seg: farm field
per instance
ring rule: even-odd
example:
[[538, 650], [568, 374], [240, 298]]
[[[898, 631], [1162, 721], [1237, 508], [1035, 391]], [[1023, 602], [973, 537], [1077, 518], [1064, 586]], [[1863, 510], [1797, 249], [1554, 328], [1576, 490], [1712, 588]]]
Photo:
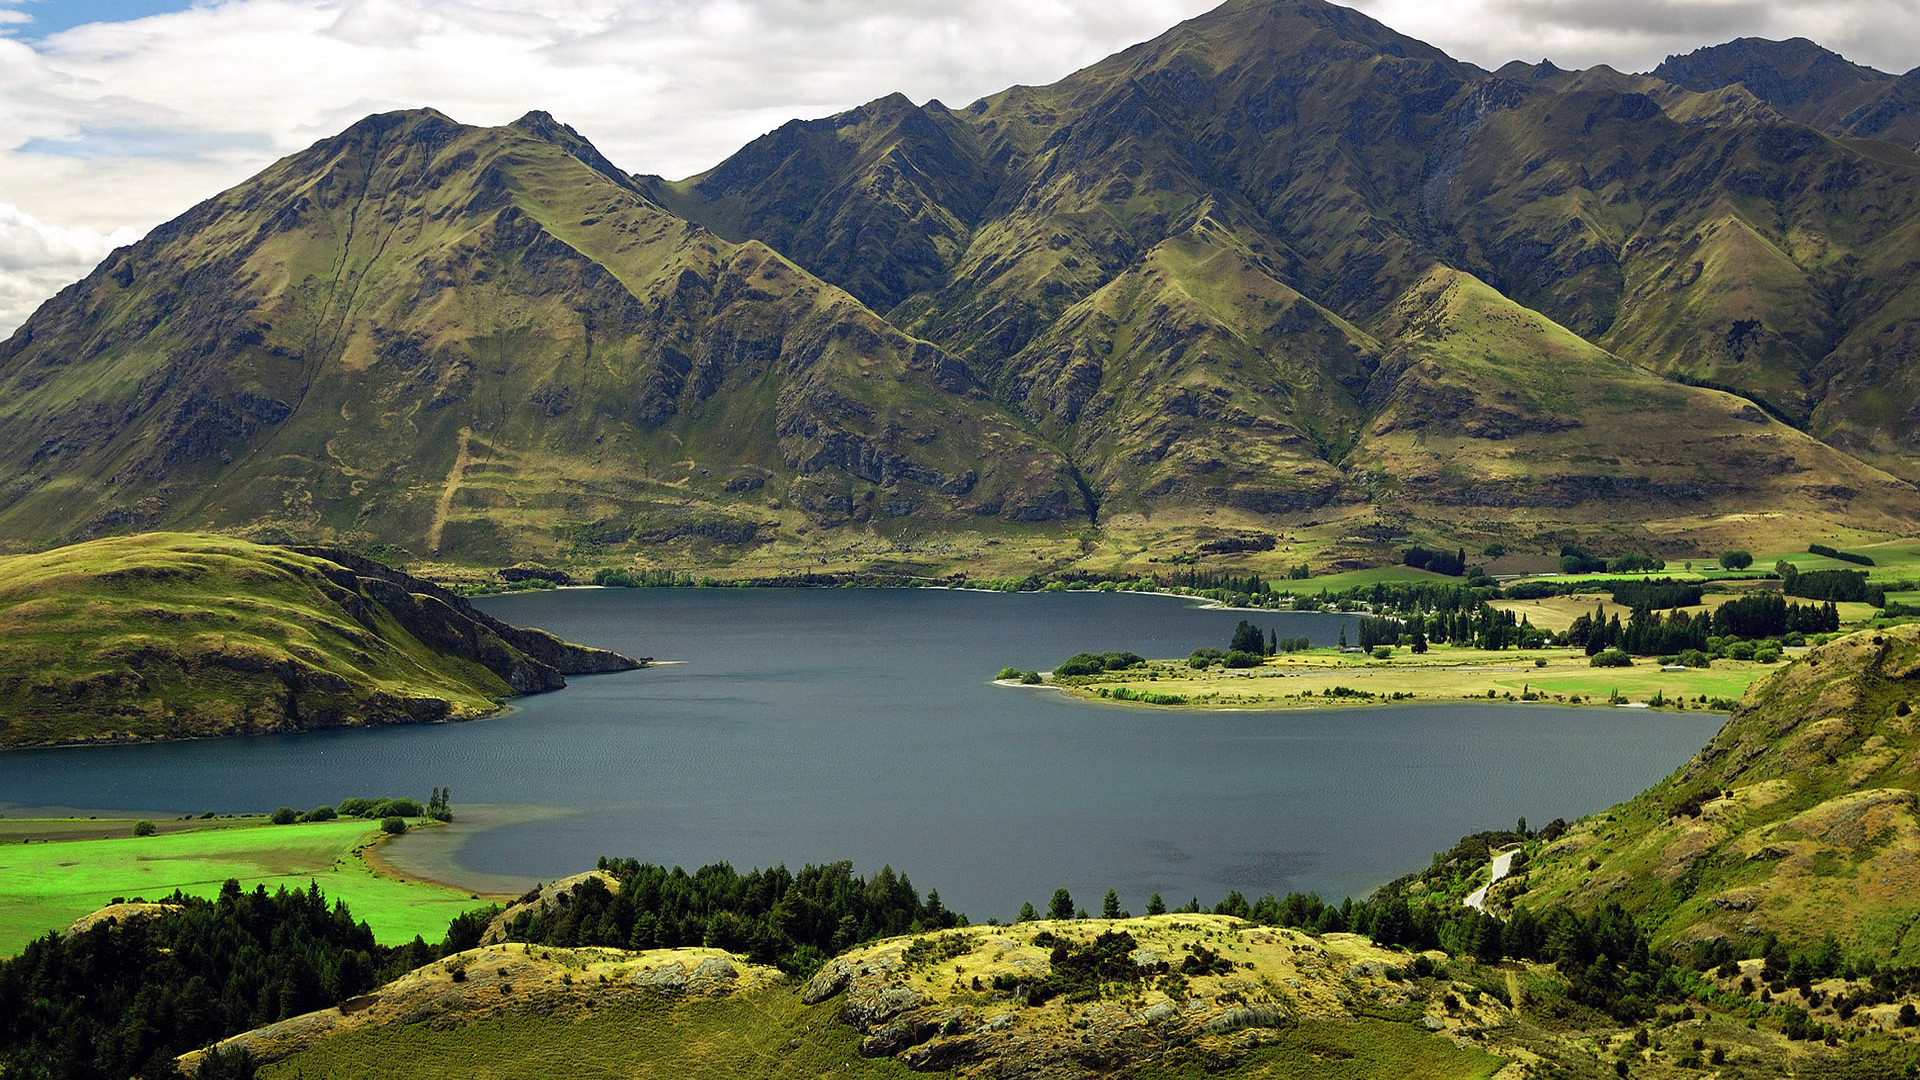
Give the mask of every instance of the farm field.
[[1627, 668], [1594, 668], [1582, 651], [1556, 648], [1491, 651], [1440, 646], [1419, 658], [1401, 649], [1389, 660], [1325, 650], [1274, 657], [1258, 668], [1196, 670], [1181, 662], [1156, 662], [1150, 666], [1074, 680], [1059, 687], [1072, 696], [1092, 700], [1132, 700], [1145, 693], [1149, 704], [1250, 708], [1321, 707], [1336, 704], [1380, 704], [1382, 700], [1436, 702], [1473, 699], [1534, 700], [1559, 704], [1649, 704], [1698, 709], [1739, 700], [1751, 684], [1785, 665], [1716, 659], [1711, 667], [1666, 672], [1657, 661], [1642, 658]]
[[346, 901], [356, 917], [368, 922], [381, 942], [395, 945], [418, 935], [430, 941], [440, 940], [453, 916], [480, 905], [472, 895], [446, 887], [376, 875], [357, 854], [381, 835], [377, 822], [353, 819], [276, 826], [261, 818], [166, 824], [153, 836], [133, 836], [134, 819], [6, 819], [0, 819], [0, 955], [14, 955], [31, 939], [62, 929], [117, 897], [159, 900], [178, 890], [191, 895], [215, 896], [230, 877], [246, 887], [303, 889], [316, 880], [330, 898]]

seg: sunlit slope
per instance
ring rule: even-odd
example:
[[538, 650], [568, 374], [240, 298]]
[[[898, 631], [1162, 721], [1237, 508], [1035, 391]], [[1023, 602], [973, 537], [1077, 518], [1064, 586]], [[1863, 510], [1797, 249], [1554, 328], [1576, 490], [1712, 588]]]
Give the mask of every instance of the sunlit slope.
[[[831, 281], [896, 273], [882, 305], [894, 323], [945, 344], [1059, 441], [1106, 505], [1176, 508], [1175, 489], [1231, 500], [1246, 484], [1270, 486], [1276, 511], [1362, 500], [1380, 487], [1342, 456], [1341, 424], [1395, 393], [1326, 363], [1311, 400], [1276, 392], [1265, 404], [1264, 429], [1234, 424], [1243, 413], [1118, 424], [1113, 408], [1088, 408], [1120, 372], [1167, 372], [1167, 335], [1132, 331], [1183, 327], [1194, 361], [1168, 382], [1242, 380], [1186, 297], [1144, 286], [1205, 219], [1269, 279], [1227, 299], [1230, 307], [1288, 289], [1386, 351], [1425, 346], [1396, 340], [1400, 305], [1440, 267], [1464, 272], [1646, 373], [1730, 390], [1842, 451], [1839, 456], [1787, 435], [1749, 465], [1740, 452], [1699, 458], [1731, 497], [1766, 498], [1781, 490], [1776, 465], [1808, 484], [1865, 490], [1852, 479], [1880, 470], [1910, 481], [1920, 476], [1920, 384], [1915, 384], [1912, 229], [1920, 226], [1920, 158], [1903, 148], [1808, 128], [1739, 84], [1693, 90], [1650, 76], [1512, 65], [1490, 75], [1334, 4], [1236, 0], [1047, 86], [1013, 88], [959, 109], [892, 98], [760, 139], [709, 173], [657, 189], [678, 210], [734, 234], [760, 236]], [[1318, 357], [1325, 327], [1318, 318], [1235, 327], [1248, 355]], [[1236, 445], [1245, 466], [1230, 482], [1194, 483], [1158, 458], [1171, 425], [1203, 464]], [[846, 238], [868, 227], [892, 238], [916, 220], [937, 249], [908, 248], [890, 271], [850, 257]], [[1541, 510], [1592, 502], [1573, 517], [1648, 513], [1603, 484], [1542, 490]], [[1653, 431], [1683, 431], [1696, 395], [1648, 388], [1638, 396]], [[1509, 371], [1532, 365], [1525, 344], [1496, 337], [1481, 341]], [[1584, 470], [1633, 491], [1646, 478], [1599, 455]], [[991, 199], [962, 201], [938, 181], [951, 165]], [[1508, 442], [1475, 470], [1529, 457], [1535, 442]], [[1419, 518], [1455, 519], [1457, 507], [1404, 498]], [[1637, 414], [1593, 403], [1589, 425]], [[1491, 505], [1515, 510], [1532, 496], [1510, 488]], [[1319, 460], [1299, 460], [1294, 436], [1307, 431]], [[1820, 514], [1848, 524], [1855, 509], [1832, 502]], [[1565, 471], [1551, 452], [1527, 471]], [[1798, 500], [1749, 510], [1803, 512]], [[1639, 426], [1601, 439], [1631, 444]]]
[[505, 626], [431, 585], [340, 555], [335, 559], [226, 538], [184, 534], [150, 534], [101, 540], [38, 554], [0, 558], [0, 745], [186, 737], [462, 719], [491, 713], [511, 695], [560, 688], [564, 674], [629, 669], [634, 662], [610, 653], [566, 644], [544, 633]]
[[1382, 338], [1396, 343], [1372, 381], [1367, 399], [1373, 419], [1349, 461], [1377, 478], [1375, 498], [1404, 506], [1549, 507], [1602, 522], [1628, 504], [1637, 517], [1685, 518], [1762, 507], [1892, 529], [1920, 510], [1911, 486], [1833, 450], [1772, 418], [1741, 397], [1669, 382], [1611, 355], [1466, 274], [1437, 269], [1401, 299], [1379, 325]]
[[301, 537], [356, 535], [426, 553], [501, 560], [582, 543], [621, 544], [662, 527], [747, 542], [772, 537], [786, 500], [827, 519], [870, 515], [877, 500], [935, 518], [981, 512], [1035, 520], [1075, 512], [1059, 461], [990, 407], [968, 370], [932, 346], [903, 337], [842, 291], [819, 282], [758, 243], [732, 245], [657, 208], [569, 131], [536, 113], [508, 128], [474, 129], [427, 111], [372, 117], [167, 224], [41, 310], [0, 354], [1, 417], [15, 434], [0, 451], [18, 477], [0, 495], [0, 529], [13, 538], [141, 523], [272, 526]]
[[1920, 951], [1911, 929], [1920, 909], [1920, 715], [1920, 626], [1858, 633], [1815, 650], [1767, 682], [1755, 686], [1719, 734], [1683, 768], [1639, 797], [1582, 822], [1532, 861], [1522, 905], [1619, 900], [1647, 915], [1670, 940], [1776, 932], [1791, 942], [1811, 942], [1833, 932], [1848, 948], [1909, 963]]

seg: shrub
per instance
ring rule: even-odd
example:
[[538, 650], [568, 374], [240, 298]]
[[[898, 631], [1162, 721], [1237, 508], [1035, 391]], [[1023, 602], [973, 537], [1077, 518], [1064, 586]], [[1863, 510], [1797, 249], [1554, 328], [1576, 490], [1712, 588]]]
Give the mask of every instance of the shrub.
[[1251, 668], [1261, 666], [1263, 659], [1260, 655], [1240, 650], [1230, 650], [1222, 661], [1227, 668]]
[[1043, 681], [1038, 671], [1030, 670], [1021, 675], [1020, 680], [1023, 685], [1040, 685]]
[[139, 820], [133, 827], [133, 835], [138, 837], [153, 836], [157, 831], [157, 825], [152, 820]]
[[1629, 655], [1620, 649], [1606, 649], [1590, 658], [1590, 667], [1625, 667], [1632, 666], [1632, 661]]
[[1769, 645], [1755, 648], [1753, 658], [1756, 663], [1770, 664], [1778, 662], [1781, 657], [1781, 651], [1776, 647]]
[[314, 822], [334, 820], [339, 816], [333, 807], [323, 805], [310, 810], [303, 816], [302, 820]]
[[1018, 668], [1009, 666], [1001, 669], [995, 678], [1001, 680], [1016, 680], [1020, 678], [1022, 673]]
[[1536, 657], [1534, 661], [1534, 665], [1539, 668], [1544, 668], [1548, 662], [1546, 658], [1542, 657]]
[[400, 834], [407, 831], [407, 825], [404, 819], [400, 817], [394, 816], [382, 819], [380, 825], [381, 831], [386, 834]]
[[1653, 571], [1665, 568], [1665, 560], [1643, 553], [1634, 553], [1617, 557], [1606, 564], [1606, 569], [1610, 572], [1619, 573]]
[[1850, 562], [1857, 565], [1870, 566], [1876, 565], [1874, 560], [1868, 556], [1856, 553], [1839, 550], [1827, 545], [1815, 543], [1808, 546], [1808, 552], [1836, 560]]
[[1385, 645], [1377, 645], [1371, 651], [1370, 655], [1375, 659], [1384, 660], [1390, 658], [1392, 651], [1392, 647]]
[[362, 817], [368, 816], [368, 812], [373, 805], [372, 800], [366, 798], [355, 797], [341, 800], [337, 806], [338, 813], [345, 816]]
[[278, 825], [290, 824], [296, 822], [300, 816], [299, 812], [290, 807], [284, 806], [273, 811], [270, 819], [273, 824]]
[[1680, 653], [1675, 659], [1678, 663], [1691, 668], [1706, 668], [1711, 666], [1712, 658], [1706, 653], [1698, 649], [1689, 649]]
[[1751, 566], [1754, 560], [1750, 552], [1738, 549], [1734, 549], [1721, 552], [1719, 559], [1719, 565], [1725, 569], [1732, 570], [1742, 570]]

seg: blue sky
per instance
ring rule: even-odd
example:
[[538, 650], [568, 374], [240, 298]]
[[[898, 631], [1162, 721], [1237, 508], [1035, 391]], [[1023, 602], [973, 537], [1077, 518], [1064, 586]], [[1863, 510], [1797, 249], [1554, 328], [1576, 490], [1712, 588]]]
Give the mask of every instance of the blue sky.
[[[430, 105], [467, 124], [501, 124], [538, 108], [573, 126], [624, 169], [680, 177], [708, 168], [748, 141], [790, 119], [827, 115], [893, 92], [960, 105], [1017, 83], [1045, 83], [1205, 11], [1219, 0], [199, 0], [0, 0], [0, 262], [0, 336], [10, 333], [44, 298], [88, 272], [109, 250], [268, 165], [374, 112]], [[1920, 66], [1920, 0], [1349, 0], [1385, 24], [1487, 68], [1515, 59], [1647, 71], [1666, 55], [1743, 36], [1809, 37], [1856, 60], [1894, 73]]]
[[12, 23], [0, 29], [10, 36], [26, 39], [40, 38], [83, 24], [105, 22], [118, 22], [166, 12], [182, 10], [190, 6], [188, 0], [28, 0], [24, 2], [0, 3], [0, 8], [12, 9], [30, 17], [32, 22]]

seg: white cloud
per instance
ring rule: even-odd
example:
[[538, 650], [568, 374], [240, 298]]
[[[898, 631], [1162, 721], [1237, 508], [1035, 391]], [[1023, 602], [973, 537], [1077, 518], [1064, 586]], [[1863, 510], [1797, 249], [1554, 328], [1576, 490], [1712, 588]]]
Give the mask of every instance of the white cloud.
[[141, 230], [126, 227], [106, 235], [85, 227], [49, 226], [10, 203], [0, 203], [0, 325], [11, 327], [23, 321], [35, 306], [61, 287], [83, 276], [113, 249], [137, 239]]
[[[466, 123], [499, 124], [539, 108], [576, 127], [622, 168], [680, 176], [701, 170], [789, 118], [822, 116], [895, 91], [959, 106], [1015, 83], [1045, 83], [1200, 13], [1216, 0], [202, 0], [186, 10], [119, 23], [80, 26], [31, 43], [0, 35], [0, 196], [42, 221], [95, 236], [145, 229], [373, 111], [431, 105]], [[1516, 58], [1645, 69], [1667, 54], [1743, 34], [1808, 36], [1888, 71], [1920, 64], [1920, 0], [1478, 0], [1358, 0], [1356, 5], [1392, 27], [1488, 67]], [[45, 293], [58, 284], [48, 263], [32, 270]], [[18, 322], [19, 308], [0, 308], [0, 334]]]
[[1667, 57], [1744, 36], [1778, 39], [1806, 37], [1861, 64], [1898, 74], [1920, 65], [1920, 0], [1445, 0], [1348, 0], [1354, 6], [1403, 33], [1430, 42], [1461, 59], [1492, 68], [1514, 59], [1537, 61], [1546, 57], [1565, 69], [1607, 64], [1623, 71], [1647, 71]]

